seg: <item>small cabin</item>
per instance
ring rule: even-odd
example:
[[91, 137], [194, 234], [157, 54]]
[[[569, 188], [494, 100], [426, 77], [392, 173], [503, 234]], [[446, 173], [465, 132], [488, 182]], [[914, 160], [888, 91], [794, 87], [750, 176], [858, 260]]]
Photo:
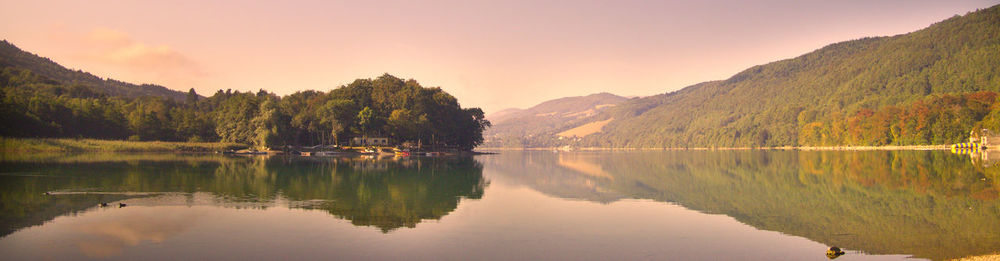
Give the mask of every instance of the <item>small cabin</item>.
[[352, 146], [389, 146], [389, 139], [384, 137], [354, 137], [351, 141]]

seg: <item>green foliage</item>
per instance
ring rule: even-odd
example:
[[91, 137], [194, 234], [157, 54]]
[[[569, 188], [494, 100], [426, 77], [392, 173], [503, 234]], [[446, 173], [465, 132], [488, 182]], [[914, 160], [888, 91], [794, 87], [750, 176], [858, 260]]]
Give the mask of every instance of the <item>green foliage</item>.
[[364, 107], [357, 115], [358, 120], [358, 124], [360, 127], [362, 133], [366, 134], [371, 131], [374, 124], [374, 115], [372, 110], [368, 107]]
[[256, 136], [254, 143], [264, 148], [277, 147], [282, 145], [281, 135], [283, 132], [284, 125], [282, 125], [280, 121], [281, 115], [280, 115], [277, 107], [275, 98], [268, 98], [263, 101], [259, 107], [259, 112], [252, 120], [252, 126], [255, 130]]
[[407, 109], [397, 109], [392, 112], [387, 120], [387, 129], [393, 131], [389, 134], [399, 139], [408, 140], [418, 140], [420, 135], [420, 131], [426, 128], [428, 120], [426, 114], [418, 115], [414, 115], [412, 111]]
[[[579, 141], [556, 140], [554, 135], [537, 138], [525, 137], [531, 145], [553, 146], [569, 145], [605, 147], [722, 147], [789, 146], [816, 144], [878, 145], [883, 144], [939, 144], [956, 141], [955, 133], [967, 133], [982, 116], [956, 108], [935, 116], [943, 119], [925, 123], [913, 122], [892, 127], [888, 125], [869, 125], [874, 133], [844, 133], [863, 126], [844, 120], [853, 117], [858, 118], [890, 106], [904, 107], [933, 95], [951, 94], [957, 96], [979, 91], [1000, 92], [1000, 46], [1000, 5], [944, 20], [925, 29], [902, 35], [861, 39], [833, 44], [795, 58], [752, 67], [725, 80], [701, 83], [670, 93], [630, 100], [601, 114], [552, 130], [552, 134], [589, 122], [614, 118], [600, 133], [587, 136]], [[821, 137], [824, 131], [829, 137], [852, 137], [844, 140], [798, 140], [802, 136]], [[888, 138], [895, 132], [904, 134], [898, 138]], [[857, 124], [874, 124], [874, 121], [861, 121]], [[931, 136], [920, 136], [914, 133], [927, 133]]]
[[6, 128], [0, 129], [0, 136], [48, 138], [61, 137], [77, 137], [141, 141], [218, 141], [253, 145], [261, 149], [292, 145], [336, 144], [361, 135], [385, 135], [399, 143], [411, 141], [436, 147], [470, 149], [482, 143], [482, 132], [489, 125], [478, 108], [461, 108], [455, 98], [438, 88], [424, 88], [413, 80], [405, 81], [387, 74], [375, 79], [361, 79], [327, 92], [306, 91], [280, 97], [261, 90], [255, 93], [223, 90], [203, 99], [191, 89], [182, 101], [156, 96], [126, 97], [108, 94], [101, 88], [59, 81], [37, 74], [33, 70], [17, 67], [4, 67], [0, 74], [0, 119]]
[[[353, 111], [354, 103], [345, 99], [335, 99], [327, 101], [316, 113], [319, 122], [319, 126], [329, 127], [329, 133], [333, 143], [337, 143], [342, 134], [347, 134], [349, 126], [351, 126], [351, 117], [348, 113]], [[323, 128], [317, 128], [313, 131], [322, 131]], [[331, 143], [326, 140], [325, 139], [326, 143]]]
[[844, 145], [901, 145], [924, 144], [944, 144], [962, 142], [969, 138], [969, 131], [983, 127], [994, 128], [996, 119], [987, 117], [1000, 110], [997, 101], [997, 94], [993, 92], [978, 92], [962, 95], [931, 95], [922, 100], [900, 106], [886, 106], [876, 110], [862, 109], [850, 117], [836, 115], [827, 119], [818, 119], [812, 122], [804, 123], [799, 135], [799, 141], [802, 145], [821, 146]]
[[225, 94], [221, 97], [214, 97], [209, 98], [221, 100], [218, 108], [215, 112], [216, 131], [222, 142], [234, 142], [248, 144], [253, 144], [257, 141], [257, 126], [252, 122], [260, 111], [260, 101], [258, 97], [250, 93], [241, 93], [237, 92], [232, 94]]
[[[4, 40], [0, 42], [0, 68], [20, 68], [32, 72], [36, 78], [27, 80], [34, 82], [43, 79], [49, 84], [65, 83], [72, 88], [66, 90], [72, 92], [83, 92], [72, 94], [77, 97], [84, 97], [92, 95], [102, 96], [107, 95], [134, 98], [145, 96], [154, 96], [166, 98], [180, 102], [190, 99], [187, 95], [193, 94], [193, 90], [186, 94], [181, 92], [168, 89], [162, 86], [146, 84], [137, 85], [110, 79], [102, 79], [89, 73], [78, 70], [70, 70], [46, 58], [22, 51], [11, 43]], [[18, 85], [15, 83], [9, 82], [5, 85]]]

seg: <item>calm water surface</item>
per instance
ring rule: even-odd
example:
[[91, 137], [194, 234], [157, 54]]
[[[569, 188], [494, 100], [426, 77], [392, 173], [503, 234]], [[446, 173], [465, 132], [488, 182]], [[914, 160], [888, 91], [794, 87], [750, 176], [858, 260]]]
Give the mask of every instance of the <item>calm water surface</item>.
[[994, 254], [1000, 251], [1000, 169], [990, 162], [940, 151], [860, 152], [734, 151], [632, 152], [504, 152], [500, 154], [451, 158], [377, 158], [231, 157], [212, 155], [7, 155], [0, 164], [0, 254], [5, 260], [82, 259], [151, 260], [160, 259], [379, 259], [466, 260], [501, 259], [646, 260], [827, 260], [826, 248], [835, 245], [847, 251], [836, 260], [945, 259]]

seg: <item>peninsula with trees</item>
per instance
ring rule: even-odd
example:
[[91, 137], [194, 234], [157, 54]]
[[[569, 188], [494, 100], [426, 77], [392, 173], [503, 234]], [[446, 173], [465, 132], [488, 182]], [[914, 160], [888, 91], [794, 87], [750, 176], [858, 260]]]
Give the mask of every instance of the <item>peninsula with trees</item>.
[[462, 108], [457, 99], [440, 88], [426, 88], [414, 80], [406, 80], [387, 74], [371, 79], [360, 79], [325, 92], [309, 90], [281, 96], [262, 90], [255, 92], [220, 90], [208, 97], [201, 96], [192, 89], [186, 93], [174, 91], [155, 85], [136, 85], [99, 77], [80, 71], [69, 70], [48, 59], [23, 51], [6, 41], [0, 43], [0, 93], [0, 136], [7, 138], [82, 138], [106, 140], [198, 142], [219, 142], [244, 145], [259, 149], [304, 146], [348, 144], [353, 138], [383, 137], [395, 144], [419, 144], [426, 148], [457, 150], [470, 150], [483, 142], [482, 132], [491, 125], [480, 108]]

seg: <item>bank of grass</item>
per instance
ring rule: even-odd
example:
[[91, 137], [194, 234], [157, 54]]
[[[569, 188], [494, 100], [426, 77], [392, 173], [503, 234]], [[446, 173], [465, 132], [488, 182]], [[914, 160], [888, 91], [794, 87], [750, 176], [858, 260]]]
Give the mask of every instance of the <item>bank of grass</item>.
[[956, 259], [952, 259], [952, 260], [957, 261], [993, 261], [1000, 260], [1000, 253], [995, 253], [993, 254], [984, 255], [978, 256], [973, 256]]
[[0, 137], [0, 152], [9, 153], [67, 152], [209, 152], [247, 148], [247, 145], [235, 143], [207, 142], [179, 142], [145, 141], [101, 140], [93, 139], [63, 139], [41, 138], [12, 138]]

